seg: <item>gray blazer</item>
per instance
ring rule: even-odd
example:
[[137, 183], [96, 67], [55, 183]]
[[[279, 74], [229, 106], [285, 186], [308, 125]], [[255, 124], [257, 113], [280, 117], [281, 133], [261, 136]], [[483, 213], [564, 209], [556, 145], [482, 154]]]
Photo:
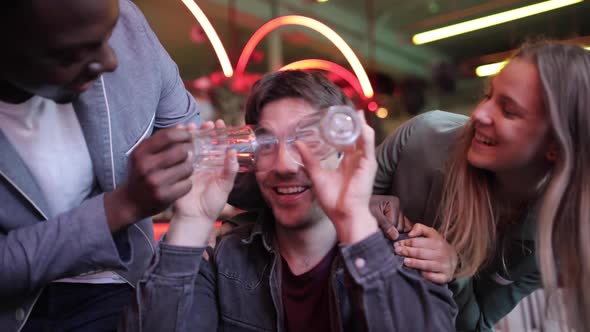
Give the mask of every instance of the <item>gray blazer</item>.
[[179, 76], [177, 67], [163, 48], [137, 7], [128, 0], [120, 0], [120, 18], [109, 42], [118, 56], [119, 66], [115, 72], [103, 74], [74, 104], [89, 150], [98, 186], [93, 196], [74, 209], [51, 219], [47, 217], [47, 204], [43, 194], [24, 163], [0, 130], [0, 326], [3, 331], [17, 331], [22, 327], [43, 287], [53, 280], [106, 269], [114, 270], [133, 287], [141, 276], [154, 252], [152, 225], [150, 220], [143, 220], [113, 236], [107, 226], [102, 193], [114, 190], [126, 177], [128, 155], [143, 139], [151, 135], [154, 129], [168, 127], [181, 123], [200, 122], [194, 99], [188, 94]]

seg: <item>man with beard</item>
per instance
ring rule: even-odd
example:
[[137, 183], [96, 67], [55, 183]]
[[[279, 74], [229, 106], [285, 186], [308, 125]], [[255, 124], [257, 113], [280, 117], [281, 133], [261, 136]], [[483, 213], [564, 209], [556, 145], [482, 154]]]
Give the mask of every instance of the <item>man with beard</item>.
[[[340, 89], [320, 74], [300, 71], [286, 71], [268, 74], [255, 84], [245, 106], [246, 124], [256, 125], [259, 142], [254, 177], [264, 201], [256, 210], [234, 217], [248, 220], [219, 239], [214, 249], [206, 247], [209, 233], [232, 188], [238, 167], [236, 150], [227, 152], [223, 171], [195, 171], [192, 190], [177, 201], [168, 234], [159, 245], [153, 263], [138, 285], [135, 304], [127, 313], [125, 327], [127, 331], [416, 331], [454, 331], [455, 304], [447, 287], [427, 280], [416, 270], [403, 267], [403, 257], [394, 254], [392, 244], [379, 229], [377, 220], [370, 211], [369, 202], [377, 166], [374, 151], [374, 133], [360, 113], [362, 131], [355, 145], [344, 147], [344, 155], [333, 151], [324, 159], [316, 157], [299, 140], [296, 131], [299, 121], [331, 106], [353, 105]], [[208, 122], [202, 125], [211, 129], [214, 123]], [[217, 121], [216, 126], [223, 127], [223, 121]]]

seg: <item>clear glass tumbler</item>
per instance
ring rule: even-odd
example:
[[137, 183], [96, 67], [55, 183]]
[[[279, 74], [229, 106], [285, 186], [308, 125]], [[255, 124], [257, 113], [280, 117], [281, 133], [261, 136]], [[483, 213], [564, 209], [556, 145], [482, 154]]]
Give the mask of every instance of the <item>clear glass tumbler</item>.
[[352, 107], [344, 105], [336, 105], [309, 115], [303, 118], [298, 124], [295, 131], [295, 140], [303, 142], [318, 159], [322, 160], [338, 152], [343, 150], [343, 148], [354, 144], [360, 135], [362, 123], [356, 112]]
[[257, 146], [255, 133], [252, 127], [248, 126], [240, 126], [236, 127], [217, 128], [205, 130], [197, 130], [194, 135], [194, 150], [195, 158], [194, 165], [195, 169], [206, 170], [219, 170], [223, 169], [225, 156], [228, 150], [233, 149], [237, 151], [237, 158], [239, 165], [239, 172], [247, 172], [255, 170], [255, 158]]

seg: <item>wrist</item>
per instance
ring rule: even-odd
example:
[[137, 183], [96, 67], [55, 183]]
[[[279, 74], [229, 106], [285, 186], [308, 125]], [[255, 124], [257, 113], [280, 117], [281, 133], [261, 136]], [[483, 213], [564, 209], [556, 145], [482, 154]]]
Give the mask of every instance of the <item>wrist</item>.
[[200, 247], [204, 246], [208, 243], [209, 235], [211, 232], [214, 224], [214, 220], [210, 220], [206, 218], [202, 218], [185, 215], [174, 215], [170, 223], [169, 229], [164, 241], [168, 244], [177, 246], [188, 247]]
[[354, 214], [340, 219], [336, 224], [337, 235], [339, 243], [344, 244], [351, 244], [359, 242], [378, 231], [379, 230], [377, 221], [368, 209], [365, 211], [360, 211]]
[[110, 192], [104, 194], [104, 205], [107, 222], [111, 232], [115, 232], [141, 219], [139, 215], [138, 210], [132, 202], [128, 198], [122, 186], [114, 191]]

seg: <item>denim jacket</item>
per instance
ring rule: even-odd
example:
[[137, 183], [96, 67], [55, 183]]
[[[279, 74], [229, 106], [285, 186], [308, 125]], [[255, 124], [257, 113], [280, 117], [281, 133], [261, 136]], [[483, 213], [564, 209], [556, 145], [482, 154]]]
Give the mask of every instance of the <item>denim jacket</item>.
[[[223, 237], [214, 249], [178, 247], [161, 243], [153, 263], [139, 283], [135, 305], [125, 314], [124, 329], [130, 331], [253, 331], [284, 331], [284, 313], [281, 295], [281, 259], [274, 235], [272, 217], [265, 213], [260, 213], [255, 223], [246, 224], [235, 229]], [[422, 278], [418, 272], [403, 266], [402, 259], [394, 254], [391, 243], [379, 232], [355, 244], [339, 246], [339, 252], [332, 265], [330, 278], [332, 294], [329, 308], [332, 331], [452, 331], [457, 310], [450, 291], [445, 286], [432, 283]]]

